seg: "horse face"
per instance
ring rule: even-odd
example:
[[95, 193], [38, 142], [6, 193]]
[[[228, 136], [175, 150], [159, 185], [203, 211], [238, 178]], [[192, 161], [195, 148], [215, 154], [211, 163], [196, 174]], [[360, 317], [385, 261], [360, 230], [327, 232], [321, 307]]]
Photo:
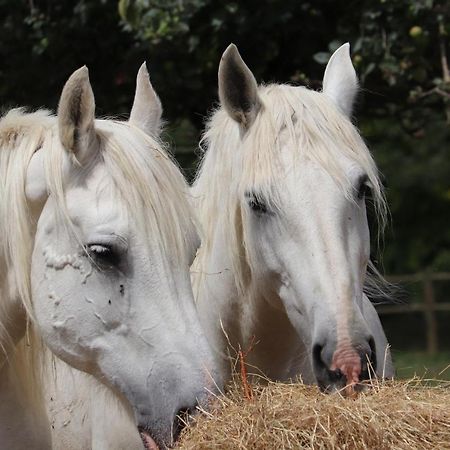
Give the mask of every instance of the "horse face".
[[263, 291], [272, 292], [266, 297], [280, 300], [290, 320], [312, 353], [312, 365], [316, 379], [320, 386], [339, 388], [367, 377], [367, 366], [369, 358], [375, 370], [373, 339], [362, 315], [363, 285], [370, 252], [370, 243], [364, 196], [367, 182], [366, 176], [360, 167], [347, 163], [345, 167], [346, 178], [351, 182], [350, 195], [346, 196], [328, 172], [311, 160], [291, 161], [292, 153], [283, 147], [283, 177], [279, 180], [278, 193], [278, 208], [271, 210], [270, 202], [253, 193], [244, 199], [247, 219], [249, 252], [254, 257], [257, 282]]
[[[147, 235], [143, 217], [153, 220], [158, 211], [149, 211], [144, 203], [133, 211], [120, 193], [100, 153], [97, 140], [82, 133], [91, 133], [100, 124], [83, 122], [85, 110], [91, 100], [84, 94], [89, 90], [87, 74], [74, 73], [78, 80], [69, 80], [65, 90], [72, 86], [78, 100], [77, 131], [73, 144], [81, 147], [72, 149], [81, 164], [75, 163], [71, 154], [69, 130], [60, 130], [61, 139], [68, 152], [62, 155], [65, 212], [62, 217], [60, 202], [51, 194], [47, 200], [38, 221], [32, 264], [32, 289], [36, 320], [45, 342], [56, 355], [72, 366], [93, 375], [113, 390], [129, 407], [147, 445], [170, 445], [181, 428], [177, 414], [194, 412], [197, 404], [206, 402], [207, 388], [212, 388], [214, 372], [210, 350], [199, 324], [195, 309], [189, 275], [189, 263], [196, 249], [191, 245], [178, 260], [164, 250], [161, 233], [166, 233], [165, 228], [157, 229], [154, 235]], [[59, 113], [60, 127], [64, 125], [64, 102], [68, 100], [72, 110], [77, 108], [63, 92]], [[128, 133], [136, 132], [132, 127], [115, 124], [105, 134], [114, 132], [115, 127], [126, 128]], [[143, 186], [155, 181], [150, 177], [139, 181]], [[139, 198], [139, 192], [134, 188], [134, 198]], [[131, 176], [128, 183], [138, 183]], [[185, 201], [181, 191], [178, 201]]]

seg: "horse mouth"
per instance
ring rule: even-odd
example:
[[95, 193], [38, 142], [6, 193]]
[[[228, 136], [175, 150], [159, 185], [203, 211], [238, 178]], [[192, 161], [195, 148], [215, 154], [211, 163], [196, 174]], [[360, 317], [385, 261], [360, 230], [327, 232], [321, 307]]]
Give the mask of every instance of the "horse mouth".
[[138, 427], [138, 430], [145, 449], [148, 450], [160, 450], [160, 448], [156, 441], [151, 435], [150, 433], [146, 428], [142, 427]]

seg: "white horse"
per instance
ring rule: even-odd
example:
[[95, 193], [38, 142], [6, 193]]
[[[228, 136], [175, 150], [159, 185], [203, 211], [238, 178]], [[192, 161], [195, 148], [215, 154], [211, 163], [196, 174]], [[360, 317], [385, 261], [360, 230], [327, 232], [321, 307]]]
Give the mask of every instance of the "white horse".
[[[12, 110], [0, 120], [0, 266], [0, 448], [10, 450], [51, 448], [51, 431], [44, 405], [41, 338], [55, 355], [71, 366], [93, 376], [109, 389], [130, 416], [146, 447], [170, 445], [180, 428], [177, 414], [190, 411], [207, 400], [214, 373], [212, 352], [200, 327], [188, 271], [199, 242], [192, 213], [186, 197], [187, 186], [180, 172], [154, 137], [159, 126], [161, 107], [144, 66], [140, 69], [134, 105], [128, 122], [94, 119], [95, 103], [86, 67], [74, 72], [63, 89], [56, 118], [43, 111], [27, 114], [20, 110]], [[69, 384], [68, 373], [81, 380], [81, 375], [58, 362], [56, 390]]]
[[364, 292], [370, 249], [365, 197], [370, 190], [380, 219], [384, 220], [386, 209], [382, 188], [374, 161], [350, 118], [358, 83], [349, 53], [349, 45], [345, 44], [334, 53], [327, 66], [323, 82], [323, 92], [315, 92], [302, 87], [274, 84], [260, 87], [233, 44], [224, 52], [219, 69], [219, 94], [221, 106], [212, 116], [203, 139], [206, 144], [206, 152], [192, 190], [203, 228], [202, 245], [193, 266], [194, 293], [202, 323], [213, 347], [222, 356], [222, 372], [229, 377], [230, 365], [226, 358], [228, 348], [248, 350], [247, 362], [273, 380], [287, 380], [300, 375], [307, 383], [316, 383], [324, 390], [359, 387], [359, 381], [368, 378], [370, 364], [379, 376], [392, 377], [393, 370], [387, 342], [376, 311]]

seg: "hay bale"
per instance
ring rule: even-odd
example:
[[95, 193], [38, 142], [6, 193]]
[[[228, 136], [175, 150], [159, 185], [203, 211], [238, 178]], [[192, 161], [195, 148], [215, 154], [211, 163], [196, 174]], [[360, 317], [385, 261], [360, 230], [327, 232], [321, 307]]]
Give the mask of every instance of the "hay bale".
[[178, 448], [186, 450], [219, 449], [364, 449], [450, 449], [450, 383], [425, 383], [417, 378], [410, 381], [374, 382], [369, 390], [355, 398], [344, 398], [338, 394], [328, 395], [320, 393], [317, 387], [304, 385], [300, 383], [292, 384], [271, 383], [253, 387], [254, 398], [250, 401], [243, 393], [242, 385], [235, 383], [226, 396], [220, 397], [210, 412], [201, 414], [183, 433]]

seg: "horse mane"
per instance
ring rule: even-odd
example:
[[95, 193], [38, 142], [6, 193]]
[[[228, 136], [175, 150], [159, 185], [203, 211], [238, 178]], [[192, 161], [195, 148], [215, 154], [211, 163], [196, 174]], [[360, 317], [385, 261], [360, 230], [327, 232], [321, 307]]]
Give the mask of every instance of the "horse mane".
[[[339, 111], [325, 95], [305, 88], [279, 84], [258, 87], [258, 93], [262, 107], [250, 128], [243, 134], [238, 123], [231, 118], [221, 106], [213, 112], [208, 121], [200, 146], [203, 156], [192, 190], [200, 220], [204, 230], [201, 247], [196, 262], [196, 273], [204, 273], [218, 223], [222, 223], [227, 246], [231, 251], [231, 269], [240, 295], [248, 295], [252, 269], [252, 262], [246, 249], [248, 239], [242, 226], [245, 211], [240, 206], [240, 200], [248, 189], [257, 192], [269, 203], [272, 210], [279, 210], [280, 206], [277, 193], [277, 181], [282, 175], [279, 162], [281, 151], [278, 135], [286, 131], [295, 144], [296, 156], [306, 156], [316, 162], [332, 176], [348, 199], [354, 199], [353, 187], [339, 163], [339, 157], [343, 155], [355, 162], [365, 171], [372, 186], [373, 201], [381, 233], [385, 225], [388, 211], [377, 167], [357, 129], [346, 116]], [[369, 270], [366, 277], [372, 291], [383, 292], [384, 281], [377, 271]]]
[[[0, 351], [6, 355], [10, 353], [12, 341], [6, 330], [8, 299], [13, 295], [22, 305], [27, 314], [27, 334], [18, 344], [8, 363], [20, 377], [19, 384], [31, 393], [30, 401], [35, 401], [35, 406], [42, 406], [41, 385], [44, 349], [35, 327], [30, 277], [35, 225], [32, 221], [25, 192], [27, 168], [34, 153], [41, 148], [45, 151], [44, 162], [49, 195], [54, 196], [60, 210], [56, 218], [73, 230], [65, 206], [63, 171], [63, 159], [65, 151], [59, 140], [56, 116], [44, 110], [28, 113], [21, 108], [11, 110], [0, 119], [0, 237], [0, 261], [5, 267], [4, 285], [6, 289], [0, 292]], [[198, 244], [197, 230], [192, 209], [187, 199], [188, 186], [182, 174], [160, 141], [127, 122], [111, 120], [95, 120], [95, 126], [99, 156], [111, 176], [115, 194], [120, 198], [147, 236], [157, 236], [161, 250], [167, 259], [168, 264], [174, 261], [185, 261], [188, 268], [190, 256]], [[11, 273], [6, 281], [7, 270]]]
[[28, 165], [34, 153], [52, 133], [54, 122], [48, 111], [42, 110], [27, 114], [22, 108], [10, 110], [0, 121], [0, 261], [3, 270], [0, 297], [0, 349], [2, 359], [7, 358], [9, 369], [31, 403], [37, 408], [42, 407], [42, 396], [40, 391], [42, 346], [33, 326], [28, 322], [25, 337], [20, 340], [15, 349], [13, 341], [7, 330], [7, 324], [11, 319], [8, 315], [8, 301], [20, 302], [26, 312], [32, 312], [30, 272], [33, 243], [33, 227], [25, 195], [26, 174]]

